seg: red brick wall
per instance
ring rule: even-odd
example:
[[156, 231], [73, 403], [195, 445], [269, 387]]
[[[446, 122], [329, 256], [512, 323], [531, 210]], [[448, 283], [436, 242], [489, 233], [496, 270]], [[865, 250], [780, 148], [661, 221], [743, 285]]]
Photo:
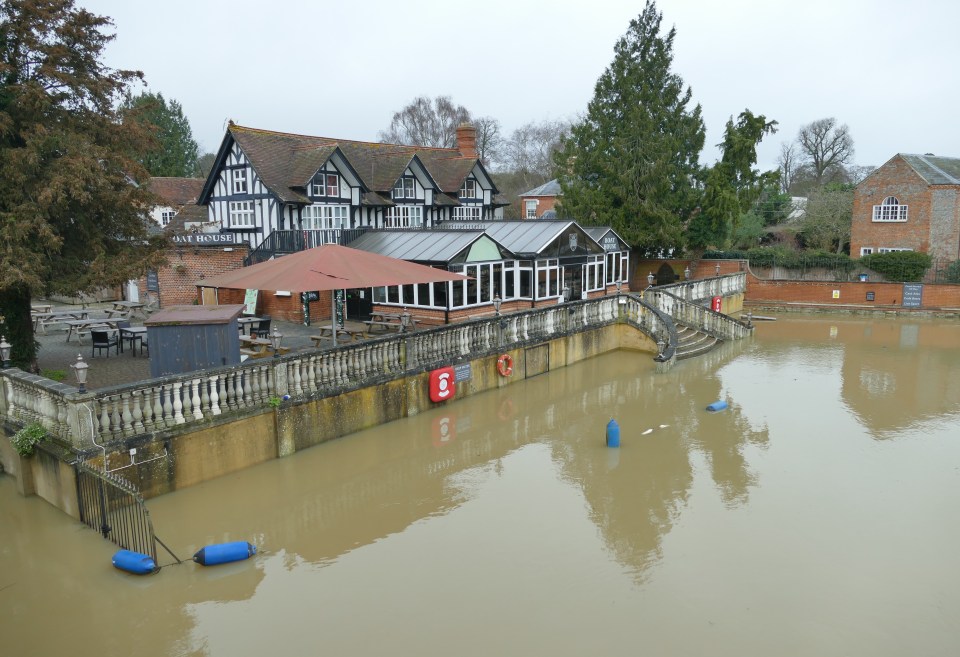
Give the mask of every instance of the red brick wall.
[[[903, 283], [783, 281], [762, 280], [748, 273], [745, 300], [746, 304], [766, 303], [800, 305], [824, 305], [887, 308], [901, 308]], [[960, 309], [960, 285], [924, 285], [922, 299], [922, 309]], [[874, 300], [869, 302], [866, 298], [867, 292], [874, 292]], [[832, 297], [835, 290], [839, 290], [839, 298]]]
[[[855, 190], [853, 203], [850, 253], [853, 258], [860, 257], [862, 247], [872, 248], [876, 254], [879, 248], [905, 248], [928, 253], [936, 259], [957, 260], [960, 234], [960, 186], [944, 186], [930, 187], [901, 156], [895, 156], [860, 183]], [[908, 205], [908, 220], [904, 222], [873, 222], [873, 207], [882, 203], [887, 196], [895, 196], [901, 205]]]
[[521, 219], [526, 219], [526, 200], [538, 200], [539, 202], [536, 209], [536, 213], [538, 218], [542, 216], [546, 212], [550, 210], [554, 210], [557, 200], [557, 196], [522, 196], [520, 205]]
[[[237, 245], [230, 251], [224, 251], [222, 246], [214, 247], [187, 247], [180, 250], [171, 250], [167, 253], [168, 265], [158, 270], [159, 296], [160, 307], [165, 307], [173, 305], [188, 305], [199, 300], [198, 289], [195, 284], [198, 280], [241, 268], [248, 251], [247, 245]], [[146, 277], [138, 280], [140, 299], [147, 299]]]

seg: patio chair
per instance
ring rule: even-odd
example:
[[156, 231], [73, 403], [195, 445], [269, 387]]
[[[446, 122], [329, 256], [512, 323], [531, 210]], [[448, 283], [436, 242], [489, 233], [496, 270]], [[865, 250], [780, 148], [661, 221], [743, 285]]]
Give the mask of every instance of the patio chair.
[[92, 329], [90, 333], [92, 340], [92, 349], [91, 358], [95, 357], [97, 349], [101, 351], [105, 349], [107, 353], [108, 358], [111, 346], [115, 349], [117, 354], [119, 354], [119, 340], [115, 332]]
[[251, 333], [258, 338], [269, 338], [271, 325], [271, 317], [265, 317], [258, 323], [257, 328], [251, 330]]

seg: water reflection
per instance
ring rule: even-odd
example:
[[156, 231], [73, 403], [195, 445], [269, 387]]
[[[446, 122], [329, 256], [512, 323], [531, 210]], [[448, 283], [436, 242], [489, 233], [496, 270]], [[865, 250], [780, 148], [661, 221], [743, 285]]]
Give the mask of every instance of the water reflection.
[[[33, 654], [60, 654], [82, 644], [98, 654], [375, 654], [622, 654], [642, 646], [663, 654], [904, 654], [907, 645], [876, 635], [878, 618], [934, 655], [955, 636], [960, 578], [952, 566], [960, 535], [950, 513], [960, 502], [957, 440], [958, 406], [957, 326], [861, 320], [789, 318], [759, 327], [759, 336], [656, 375], [648, 354], [614, 353], [149, 501], [157, 533], [183, 557], [209, 543], [248, 539], [261, 549], [254, 560], [212, 568], [186, 564], [147, 578], [130, 577], [108, 567], [112, 546], [39, 500], [17, 500], [8, 477], [0, 481], [0, 599], [12, 611], [0, 615], [0, 636], [38, 648]], [[621, 425], [621, 449], [604, 447], [605, 427], [611, 417]], [[67, 638], [42, 631], [50, 613], [62, 618]], [[729, 402], [728, 410], [711, 415], [704, 408], [720, 398]], [[797, 634], [798, 625], [819, 628], [819, 642]]]

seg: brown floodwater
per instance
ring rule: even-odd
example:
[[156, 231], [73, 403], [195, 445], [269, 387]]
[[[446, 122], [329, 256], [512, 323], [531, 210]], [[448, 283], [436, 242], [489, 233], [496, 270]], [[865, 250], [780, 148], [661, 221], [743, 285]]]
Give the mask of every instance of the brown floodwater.
[[[960, 323], [955, 321], [786, 316], [758, 325], [757, 336], [657, 375], [649, 355], [621, 351], [377, 428], [148, 502], [158, 536], [183, 559], [208, 543], [251, 540], [261, 552], [248, 561], [206, 568], [161, 554], [162, 571], [140, 578], [111, 568], [113, 545], [38, 498], [18, 498], [11, 476], [0, 476], [0, 643], [3, 655], [238, 656], [368, 655], [467, 656], [517, 655], [946, 656], [960, 652]], [[621, 448], [605, 447], [605, 426], [614, 417], [621, 428]], [[728, 410], [711, 414], [704, 408], [717, 399], [729, 402]]]

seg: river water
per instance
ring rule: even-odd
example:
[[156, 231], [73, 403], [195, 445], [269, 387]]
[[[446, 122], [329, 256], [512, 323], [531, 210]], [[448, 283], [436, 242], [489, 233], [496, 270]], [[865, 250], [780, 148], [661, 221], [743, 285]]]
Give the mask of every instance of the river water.
[[[147, 502], [158, 536], [183, 559], [206, 544], [248, 539], [261, 549], [251, 560], [206, 568], [161, 554], [161, 572], [141, 578], [111, 568], [114, 546], [38, 498], [20, 499], [10, 476], [0, 476], [0, 649], [4, 655], [241, 656], [369, 655], [468, 656], [516, 655], [851, 656], [957, 655], [960, 634], [960, 324], [954, 321], [787, 316], [759, 324], [755, 337], [657, 375], [648, 353], [614, 353]], [[613, 417], [621, 428], [621, 448], [605, 447], [605, 427]], [[729, 402], [728, 410], [709, 414], [704, 408], [717, 399]]]

